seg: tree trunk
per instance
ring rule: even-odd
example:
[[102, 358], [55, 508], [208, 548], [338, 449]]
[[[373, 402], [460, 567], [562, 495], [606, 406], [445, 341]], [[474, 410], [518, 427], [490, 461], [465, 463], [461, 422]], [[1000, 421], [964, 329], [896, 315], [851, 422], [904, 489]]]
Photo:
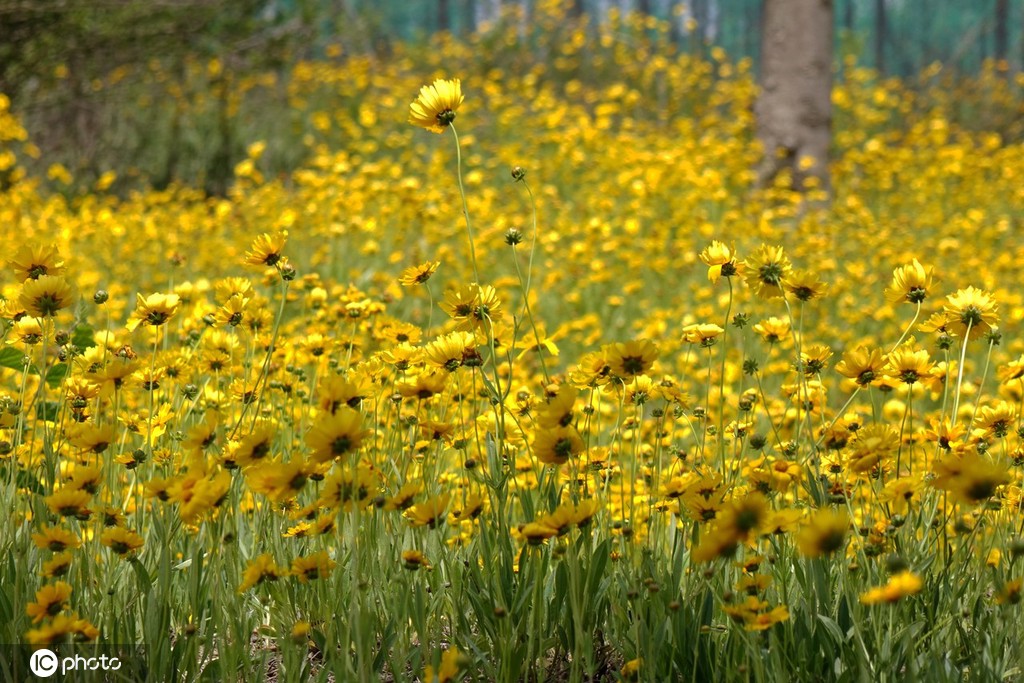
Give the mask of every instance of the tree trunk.
[[996, 0], [995, 4], [994, 25], [994, 55], [996, 60], [1006, 60], [1008, 56], [1009, 36], [1009, 0]]
[[879, 73], [885, 74], [885, 44], [887, 40], [887, 21], [885, 4], [885, 0], [876, 0], [875, 5], [875, 65]]
[[570, 7], [570, 16], [577, 18], [581, 17], [584, 13], [584, 0], [572, 0]]
[[855, 15], [854, 0], [846, 0], [844, 19], [844, 28], [852, 34], [855, 26]]
[[764, 147], [764, 157], [758, 170], [758, 181], [763, 186], [771, 182], [781, 170], [791, 170], [794, 189], [803, 190], [809, 177], [817, 178], [821, 188], [829, 190], [828, 153], [831, 136], [831, 105], [833, 34], [833, 0], [765, 0], [763, 5], [761, 59], [761, 91], [756, 104], [757, 134]]
[[438, 31], [449, 31], [451, 27], [450, 23], [449, 0], [438, 0], [437, 11], [437, 27]]

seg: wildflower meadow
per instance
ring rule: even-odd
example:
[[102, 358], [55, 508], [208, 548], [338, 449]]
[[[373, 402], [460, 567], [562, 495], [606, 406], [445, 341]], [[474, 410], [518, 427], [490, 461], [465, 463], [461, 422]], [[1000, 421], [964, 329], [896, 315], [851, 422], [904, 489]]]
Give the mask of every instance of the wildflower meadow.
[[[596, 31], [543, 2], [536, 18], [558, 40], [528, 52], [517, 47], [516, 25], [468, 39], [439, 36], [426, 46], [397, 44], [388, 59], [329, 55], [226, 85], [245, 151], [223, 195], [180, 181], [159, 188], [123, 167], [87, 179], [43, 156], [7, 98], [0, 96], [0, 503], [0, 644], [0, 681], [36, 680], [26, 664], [33, 651], [121, 657], [125, 667], [81, 680], [210, 681], [1024, 681], [1021, 602], [1024, 573], [1024, 290], [1024, 79], [989, 61], [978, 74], [955, 79], [937, 64], [913, 79], [886, 78], [845, 58], [835, 85], [831, 186], [793, 191], [786, 173], [764, 188], [755, 183], [754, 76], [750, 61], [676, 52], [658, 21], [619, 15]], [[181, 79], [198, 92], [220, 72], [217, 62], [193, 62]], [[179, 115], [202, 122], [208, 101], [180, 97]], [[291, 172], [276, 171], [282, 158], [300, 159]]]

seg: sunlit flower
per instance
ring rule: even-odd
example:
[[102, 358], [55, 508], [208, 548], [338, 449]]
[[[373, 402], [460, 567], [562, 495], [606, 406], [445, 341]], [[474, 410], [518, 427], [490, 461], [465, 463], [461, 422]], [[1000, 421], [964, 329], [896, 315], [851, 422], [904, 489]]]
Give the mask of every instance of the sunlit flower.
[[801, 553], [808, 557], [820, 557], [832, 554], [843, 549], [847, 543], [847, 536], [850, 526], [850, 520], [845, 510], [837, 512], [829, 509], [820, 509], [804, 525], [797, 538], [797, 543]]
[[871, 605], [881, 603], [895, 603], [903, 598], [920, 592], [923, 583], [920, 577], [909, 571], [902, 571], [892, 576], [884, 586], [873, 588], [860, 596], [860, 603]]
[[168, 294], [156, 293], [144, 298], [142, 294], [137, 294], [137, 305], [126, 324], [126, 328], [130, 331], [135, 330], [139, 325], [160, 326], [166, 323], [178, 310], [180, 300], [177, 294]]
[[32, 619], [33, 623], [37, 623], [43, 619], [55, 616], [69, 607], [69, 601], [72, 590], [71, 585], [63, 581], [59, 581], [54, 584], [46, 585], [36, 592], [35, 601], [27, 606], [26, 612]]
[[783, 296], [784, 292], [783, 288], [792, 270], [792, 265], [781, 246], [771, 247], [763, 244], [744, 262], [746, 273], [745, 277], [748, 284], [758, 296], [769, 299]]
[[402, 271], [398, 278], [399, 283], [405, 286], [411, 286], [426, 283], [438, 269], [440, 265], [440, 261], [433, 261], [410, 267]]
[[720, 277], [731, 277], [739, 273], [735, 249], [718, 241], [713, 242], [700, 253], [700, 259], [708, 268], [708, 278], [712, 283], [716, 283]]
[[962, 338], [969, 328], [969, 339], [976, 339], [992, 329], [998, 321], [997, 309], [998, 305], [990, 293], [973, 287], [968, 287], [949, 295], [943, 309], [951, 330]]
[[448, 126], [454, 121], [456, 113], [464, 98], [461, 89], [461, 79], [448, 80], [444, 79], [437, 79], [430, 85], [422, 87], [416, 100], [412, 102], [410, 106], [409, 123], [436, 133], [443, 133]]
[[282, 233], [269, 234], [265, 233], [255, 238], [243, 261], [248, 265], [273, 267], [281, 262], [284, 248], [288, 237]]
[[898, 267], [894, 270], [891, 283], [885, 291], [886, 296], [890, 302], [920, 304], [931, 294], [935, 284], [935, 280], [932, 267], [925, 267], [915, 257], [911, 264]]
[[59, 311], [71, 305], [73, 296], [73, 289], [63, 276], [42, 275], [37, 278], [26, 280], [22, 286], [19, 302], [23, 305], [30, 315], [42, 318], [55, 316]]
[[9, 264], [14, 273], [17, 282], [23, 282], [28, 279], [37, 279], [45, 275], [55, 276], [60, 275], [64, 270], [64, 263], [56, 247], [52, 245], [30, 244], [21, 247], [12, 259]]

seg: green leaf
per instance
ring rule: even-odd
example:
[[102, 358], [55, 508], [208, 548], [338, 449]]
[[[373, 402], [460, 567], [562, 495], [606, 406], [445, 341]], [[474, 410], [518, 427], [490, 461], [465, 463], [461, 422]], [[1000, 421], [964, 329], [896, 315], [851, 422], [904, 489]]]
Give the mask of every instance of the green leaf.
[[87, 325], [79, 324], [75, 328], [71, 336], [71, 343], [80, 349], [85, 349], [97, 345], [94, 338], [94, 329]]
[[42, 401], [36, 405], [36, 419], [44, 421], [56, 421], [60, 408], [60, 403], [55, 401]]
[[131, 558], [130, 563], [136, 575], [140, 589], [143, 594], [148, 594], [152, 585], [152, 579], [141, 561], [136, 558]]
[[0, 367], [5, 367], [16, 370], [20, 372], [24, 370], [25, 366], [25, 354], [12, 347], [5, 347], [0, 350]]
[[22, 470], [19, 470], [16, 475], [16, 484], [19, 489], [24, 489], [40, 495], [44, 495], [44, 489], [39, 479], [33, 473]]
[[46, 376], [46, 383], [52, 388], [58, 387], [68, 374], [69, 370], [69, 366], [65, 363], [58, 363], [49, 369]]

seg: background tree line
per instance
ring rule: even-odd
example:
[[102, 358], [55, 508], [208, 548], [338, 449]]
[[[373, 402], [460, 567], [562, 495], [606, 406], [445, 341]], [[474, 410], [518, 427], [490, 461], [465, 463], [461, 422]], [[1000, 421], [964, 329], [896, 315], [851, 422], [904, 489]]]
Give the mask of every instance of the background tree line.
[[[774, 0], [321, 0], [0, 0], [0, 88], [29, 129], [42, 166], [59, 159], [77, 178], [96, 179], [109, 167], [119, 170], [118, 189], [142, 182], [165, 186], [177, 179], [200, 185], [215, 195], [225, 191], [247, 142], [239, 87], [262, 74], [286, 75], [287, 67], [302, 59], [344, 59], [356, 54], [385, 58], [402, 43], [427, 49], [438, 31], [460, 36], [498, 31], [502, 24], [515, 23], [523, 45], [490, 45], [494, 52], [516, 50], [516, 59], [540, 58], [559, 36], [542, 36], [533, 19], [545, 4], [558, 7], [593, 31], [633, 11], [667, 23], [667, 49], [676, 54], [708, 55], [717, 45], [732, 59], [751, 58], [756, 72], [761, 66], [766, 10]], [[855, 55], [859, 64], [877, 68], [881, 75], [911, 76], [936, 60], [950, 73], [972, 74], [989, 58], [1001, 60], [1002, 72], [1009, 76], [1024, 69], [1024, 0], [830, 0], [830, 20], [835, 38], [830, 44], [833, 55]], [[301, 147], [283, 145], [275, 160], [278, 170], [288, 170], [301, 160]], [[272, 98], [283, 82], [261, 90], [261, 97]], [[267, 116], [276, 103], [266, 102]]]

